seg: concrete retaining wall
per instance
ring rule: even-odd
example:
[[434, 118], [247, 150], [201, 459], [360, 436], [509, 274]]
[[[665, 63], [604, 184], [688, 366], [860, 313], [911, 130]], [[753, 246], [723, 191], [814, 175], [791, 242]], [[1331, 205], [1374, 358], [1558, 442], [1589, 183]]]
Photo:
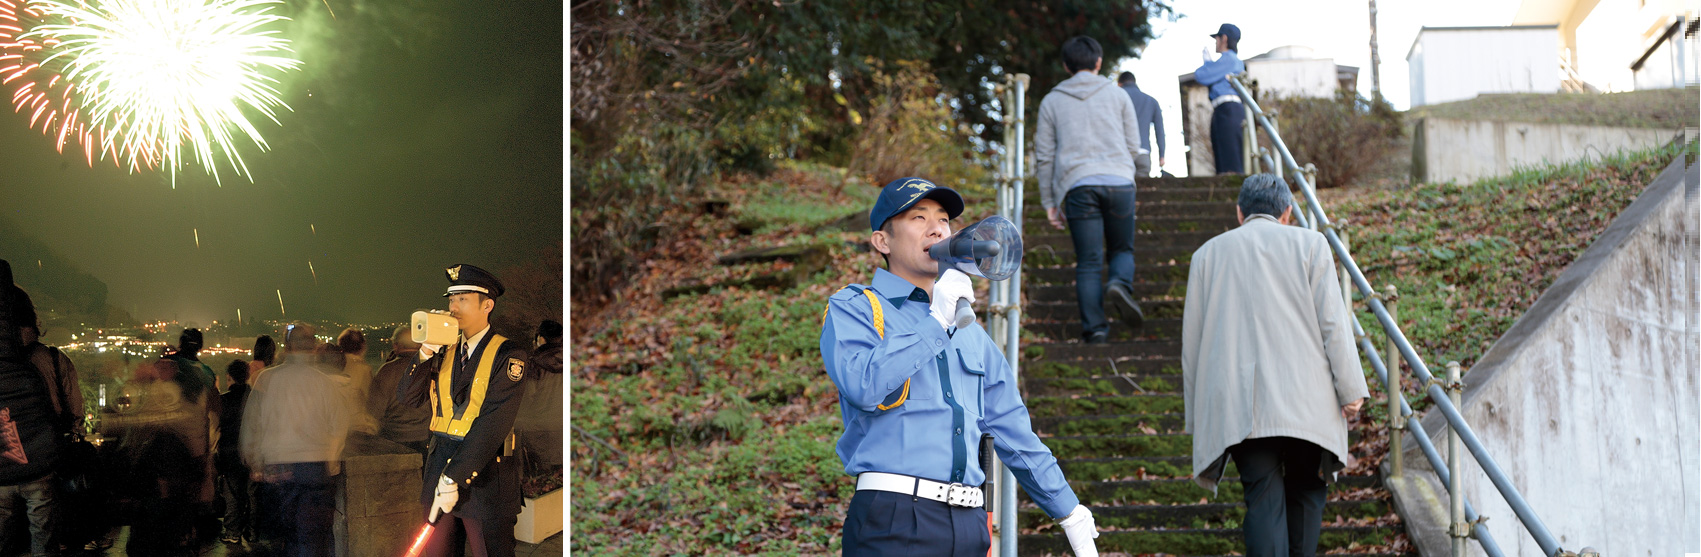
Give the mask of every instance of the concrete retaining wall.
[[1422, 119], [1413, 127], [1413, 177], [1424, 183], [1455, 181], [1467, 183], [1483, 178], [1508, 175], [1518, 168], [1575, 161], [1587, 158], [1596, 159], [1619, 151], [1644, 149], [1669, 142], [1680, 130], [1521, 123], [1517, 122], [1456, 120], [1430, 117]]
[[[1589, 545], [1612, 557], [1648, 557], [1701, 552], [1701, 490], [1697, 454], [1701, 454], [1697, 338], [1697, 167], [1678, 157], [1557, 280], [1465, 376], [1462, 413], [1491, 454], [1566, 550], [1577, 551]], [[1424, 555], [1447, 555], [1445, 491], [1408, 435], [1405, 475], [1388, 481], [1413, 540]], [[1535, 557], [1543, 553], [1481, 470], [1467, 455], [1462, 488], [1505, 554]], [[1437, 411], [1422, 420], [1437, 448], [1445, 453], [1445, 422]], [[1427, 362], [1440, 375], [1443, 362]], [[1480, 546], [1472, 540], [1470, 550], [1481, 555]]]

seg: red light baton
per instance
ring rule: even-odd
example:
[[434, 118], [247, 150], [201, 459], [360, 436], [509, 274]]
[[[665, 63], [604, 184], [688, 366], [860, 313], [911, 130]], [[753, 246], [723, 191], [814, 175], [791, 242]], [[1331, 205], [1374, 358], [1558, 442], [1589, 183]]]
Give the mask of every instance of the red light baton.
[[428, 521], [421, 529], [408, 550], [404, 553], [404, 557], [419, 557], [423, 550], [426, 541], [430, 536], [434, 528], [434, 523]]

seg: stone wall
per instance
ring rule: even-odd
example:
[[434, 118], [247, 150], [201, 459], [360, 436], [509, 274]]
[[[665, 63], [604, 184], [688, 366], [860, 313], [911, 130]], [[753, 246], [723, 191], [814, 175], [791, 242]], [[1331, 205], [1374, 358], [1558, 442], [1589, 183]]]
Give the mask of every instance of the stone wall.
[[401, 445], [370, 435], [353, 433], [348, 440], [337, 499], [337, 518], [335, 529], [339, 557], [394, 557], [402, 554], [425, 522], [424, 507], [420, 502], [422, 458], [419, 454]]
[[[1701, 389], [1698, 385], [1697, 272], [1697, 166], [1680, 156], [1610, 225], [1464, 377], [1462, 413], [1489, 452], [1566, 551], [1594, 547], [1603, 555], [1644, 557], [1701, 552], [1701, 486], [1697, 486]], [[1410, 534], [1424, 556], [1448, 554], [1446, 494], [1409, 435], [1405, 445], [1406, 475], [1387, 479]], [[1535, 557], [1543, 553], [1472, 458], [1464, 456], [1463, 491], [1505, 554]], [[1421, 423], [1445, 458], [1447, 428], [1440, 412], [1430, 412]], [[1439, 376], [1444, 362], [1426, 362]], [[1471, 552], [1481, 555], [1481, 547], [1472, 540]]]
[[1453, 181], [1468, 183], [1484, 178], [1508, 175], [1519, 168], [1599, 158], [1623, 150], [1635, 150], [1653, 147], [1669, 142], [1680, 130], [1544, 124], [1496, 121], [1457, 120], [1431, 117], [1421, 119], [1413, 128], [1412, 176], [1419, 182], [1434, 183]]

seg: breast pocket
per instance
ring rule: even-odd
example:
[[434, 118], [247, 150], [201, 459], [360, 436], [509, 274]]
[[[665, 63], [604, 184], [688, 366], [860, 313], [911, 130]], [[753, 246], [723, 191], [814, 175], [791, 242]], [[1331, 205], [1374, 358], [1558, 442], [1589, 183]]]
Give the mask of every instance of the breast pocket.
[[912, 376], [890, 382], [884, 386], [888, 394], [876, 408], [881, 411], [890, 411], [903, 406], [911, 400], [931, 400], [939, 389], [937, 378], [936, 363], [932, 360], [927, 360], [913, 366]]
[[975, 351], [965, 352], [961, 349], [956, 349], [960, 367], [964, 373], [954, 378], [954, 390], [956, 397], [965, 410], [973, 413], [976, 417], [984, 415], [982, 398], [986, 377], [987, 366], [982, 354]]

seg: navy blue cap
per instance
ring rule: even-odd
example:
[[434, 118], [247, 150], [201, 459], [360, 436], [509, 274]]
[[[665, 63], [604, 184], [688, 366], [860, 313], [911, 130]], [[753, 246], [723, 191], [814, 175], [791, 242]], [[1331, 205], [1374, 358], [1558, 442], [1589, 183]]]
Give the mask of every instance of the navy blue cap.
[[1232, 24], [1224, 23], [1220, 27], [1217, 33], [1211, 35], [1209, 36], [1215, 37], [1221, 35], [1227, 35], [1231, 41], [1239, 41], [1241, 36], [1240, 28]]
[[952, 189], [936, 185], [924, 178], [906, 177], [894, 180], [886, 184], [870, 212], [871, 230], [878, 231], [888, 219], [906, 210], [922, 199], [934, 199], [942, 205], [950, 218], [957, 218], [964, 211], [964, 202], [960, 195]]
[[445, 274], [451, 283], [443, 297], [447, 297], [460, 293], [480, 293], [492, 298], [498, 298], [503, 294], [505, 289], [500, 281], [492, 274], [476, 266], [464, 264], [459, 264], [445, 269]]

